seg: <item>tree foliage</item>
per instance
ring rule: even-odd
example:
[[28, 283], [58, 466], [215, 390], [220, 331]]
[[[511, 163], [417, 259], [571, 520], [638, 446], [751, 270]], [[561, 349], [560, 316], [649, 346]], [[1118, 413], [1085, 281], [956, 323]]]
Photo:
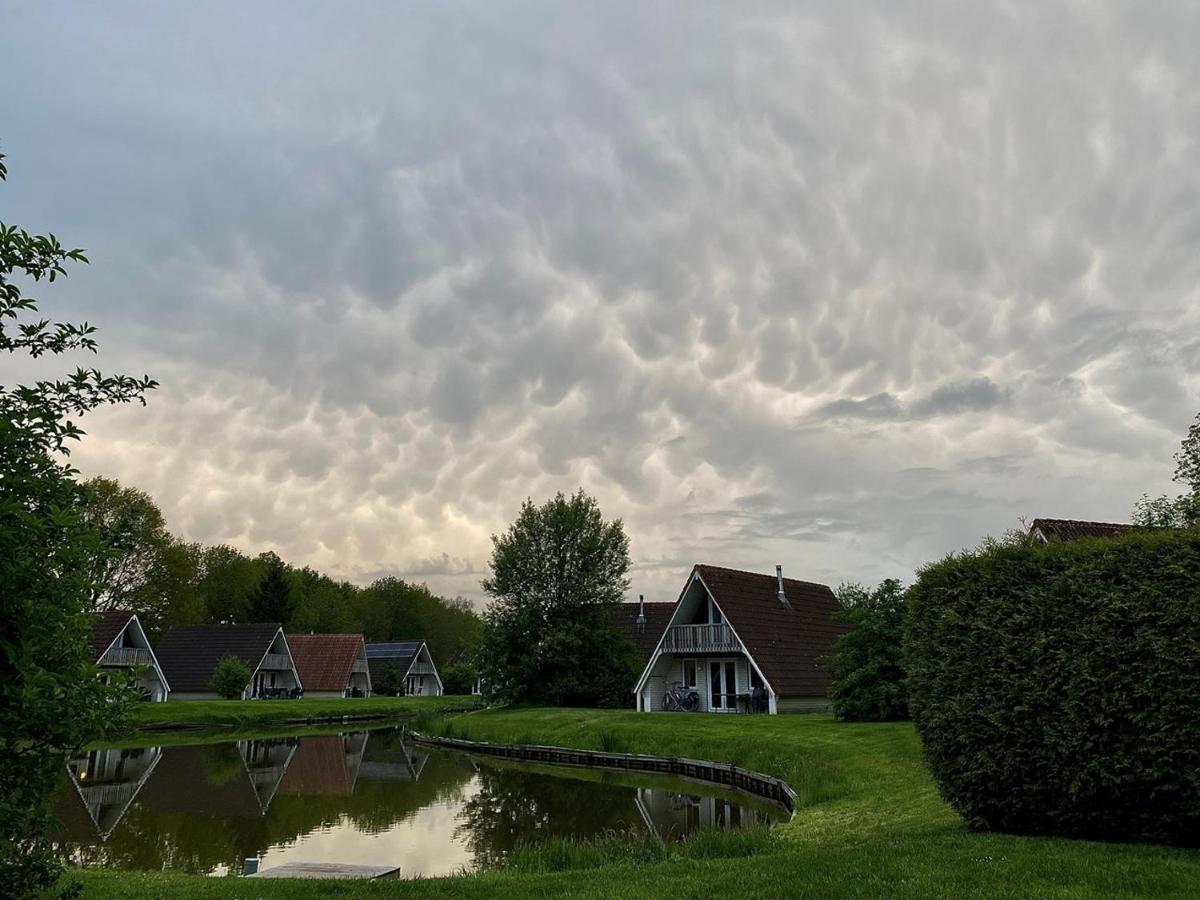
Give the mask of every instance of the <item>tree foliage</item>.
[[249, 667], [240, 659], [231, 655], [227, 655], [220, 660], [214, 668], [210, 684], [211, 689], [221, 698], [229, 700], [241, 698], [253, 675]]
[[[91, 608], [96, 568], [107, 553], [102, 534], [85, 520], [77, 472], [63, 461], [71, 443], [84, 434], [74, 419], [106, 404], [139, 401], [155, 384], [149, 379], [102, 375], [97, 369], [79, 369], [65, 377], [12, 386], [0, 385], [0, 896], [29, 897], [52, 884], [61, 868], [48, 838], [52, 817], [50, 801], [66, 755], [121, 728], [136, 693], [126, 680], [103, 684], [90, 649]], [[86, 261], [82, 251], [65, 249], [53, 235], [33, 235], [17, 227], [0, 223], [0, 354], [40, 358], [97, 349], [92, 325], [53, 322], [40, 318], [38, 301], [24, 293], [29, 284], [51, 283], [66, 274], [65, 264]], [[0, 181], [8, 174], [0, 162]]]
[[1200, 414], [1197, 414], [1174, 457], [1176, 465], [1173, 481], [1188, 488], [1188, 492], [1172, 497], [1164, 494], [1154, 498], [1145, 493], [1136, 501], [1133, 516], [1134, 524], [1144, 527], [1185, 527], [1200, 524]]
[[1137, 840], [1195, 845], [1200, 842], [1200, 723], [1195, 702], [1200, 693], [1200, 529], [1131, 532], [1120, 537], [1040, 544], [988, 545], [925, 567], [910, 590], [907, 649], [910, 706], [932, 773], [943, 795], [972, 828], [1110, 840]]
[[247, 606], [246, 621], [277, 623], [290, 628], [296, 605], [291, 579], [282, 560], [273, 554], [268, 554], [266, 560], [266, 571]]
[[838, 719], [860, 721], [882, 721], [908, 718], [907, 678], [903, 658], [903, 640], [906, 605], [905, 591], [899, 581], [889, 578], [872, 591], [857, 584], [845, 584], [838, 589], [838, 596], [843, 608], [837, 618], [853, 626], [851, 630], [837, 639], [831, 661], [832, 681], [830, 696], [833, 710]]
[[387, 696], [397, 696], [403, 694], [405, 686], [403, 673], [395, 662], [389, 661], [382, 666], [378, 678], [372, 681], [372, 693]]
[[620, 520], [605, 522], [596, 500], [579, 491], [569, 498], [560, 493], [539, 507], [527, 500], [506, 534], [493, 537], [492, 575], [481, 584], [492, 600], [484, 616], [484, 628], [477, 656], [488, 694], [505, 700], [538, 702], [556, 705], [627, 705], [637, 674], [634, 650], [617, 630], [613, 613], [628, 586], [628, 541]]

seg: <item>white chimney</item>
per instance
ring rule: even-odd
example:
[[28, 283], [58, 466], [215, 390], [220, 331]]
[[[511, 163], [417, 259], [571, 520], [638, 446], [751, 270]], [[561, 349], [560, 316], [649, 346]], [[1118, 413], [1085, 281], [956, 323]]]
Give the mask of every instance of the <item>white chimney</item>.
[[778, 586], [777, 591], [778, 600], [782, 603], [790, 606], [785, 594], [781, 565], [776, 565], [777, 582]]

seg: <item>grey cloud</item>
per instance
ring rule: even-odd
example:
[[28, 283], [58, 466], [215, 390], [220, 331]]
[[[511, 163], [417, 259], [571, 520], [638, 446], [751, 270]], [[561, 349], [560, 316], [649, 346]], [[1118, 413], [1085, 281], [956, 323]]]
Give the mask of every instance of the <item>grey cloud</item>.
[[426, 571], [434, 588], [478, 597], [477, 576], [455, 561], [479, 561], [522, 500], [584, 485], [629, 526], [644, 593], [673, 596], [688, 561], [773, 566], [833, 581], [897, 575], [1030, 512], [1120, 519], [1141, 490], [1166, 490], [1170, 455], [1200, 396], [1199, 182], [1192, 151], [1200, 137], [1200, 68], [1191, 45], [1200, 17], [1194, 5], [1042, 4], [1012, 9], [871, 3], [827, 7], [698, 5], [492, 4], [405, 6], [272, 5], [241, 9], [176, 5], [13, 9], [0, 40], [11, 67], [3, 141], [11, 165], [4, 216], [87, 246], [94, 263], [48, 293], [66, 311], [100, 324], [105, 368], [152, 372], [165, 385], [148, 408], [96, 416], [77, 463], [149, 489], [185, 537], [277, 551], [347, 577]]

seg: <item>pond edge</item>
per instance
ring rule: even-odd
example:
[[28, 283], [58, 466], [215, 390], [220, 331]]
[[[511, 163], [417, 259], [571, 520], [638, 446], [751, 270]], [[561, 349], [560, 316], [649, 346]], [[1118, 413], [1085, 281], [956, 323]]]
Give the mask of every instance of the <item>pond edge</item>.
[[674, 776], [739, 791], [773, 802], [792, 815], [796, 808], [796, 793], [784, 780], [726, 763], [678, 757], [596, 751], [552, 746], [500, 744], [422, 735], [404, 728], [403, 735], [418, 744], [491, 756], [567, 766], [608, 769]]

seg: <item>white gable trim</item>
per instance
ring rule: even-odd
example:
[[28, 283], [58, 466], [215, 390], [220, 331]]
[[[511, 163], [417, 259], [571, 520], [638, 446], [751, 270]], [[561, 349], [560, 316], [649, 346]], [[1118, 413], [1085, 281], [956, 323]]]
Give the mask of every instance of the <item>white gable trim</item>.
[[152, 646], [136, 613], [131, 613], [130, 617], [114, 637], [110, 643], [95, 660], [97, 664], [113, 647], [129, 627], [131, 623], [136, 623], [139, 632], [151, 657], [154, 669], [163, 687], [165, 700], [170, 691], [169, 684], [153, 650]]
[[671, 616], [633, 691], [636, 696], [643, 691], [651, 670], [660, 657], [662, 644], [669, 629], [674, 626], [684, 597], [694, 582], [700, 582], [710, 601], [720, 612], [724, 623], [728, 625], [741, 646], [744, 654], [774, 698], [777, 693], [754, 659], [748, 647], [738, 633], [733, 623], [717, 601], [714, 594], [704, 581], [696, 566], [694, 566], [686, 584], [681, 592]]
[[303, 692], [303, 687], [290, 650], [290, 646], [288, 645], [286, 635], [281, 627], [279, 627], [268, 643], [252, 673], [248, 689], [253, 686], [255, 678], [258, 674], [265, 656], [271, 652], [271, 648], [274, 644], [277, 637], [282, 637], [284, 645], [289, 661], [292, 674], [298, 688]]
[[412, 668], [424, 653], [432, 670], [439, 687], [439, 692], [444, 695], [444, 687], [436, 665], [432, 658], [432, 654], [428, 651], [426, 642], [421, 641], [417, 651], [410, 662], [409, 666], [404, 673], [403, 678], [407, 678]]

